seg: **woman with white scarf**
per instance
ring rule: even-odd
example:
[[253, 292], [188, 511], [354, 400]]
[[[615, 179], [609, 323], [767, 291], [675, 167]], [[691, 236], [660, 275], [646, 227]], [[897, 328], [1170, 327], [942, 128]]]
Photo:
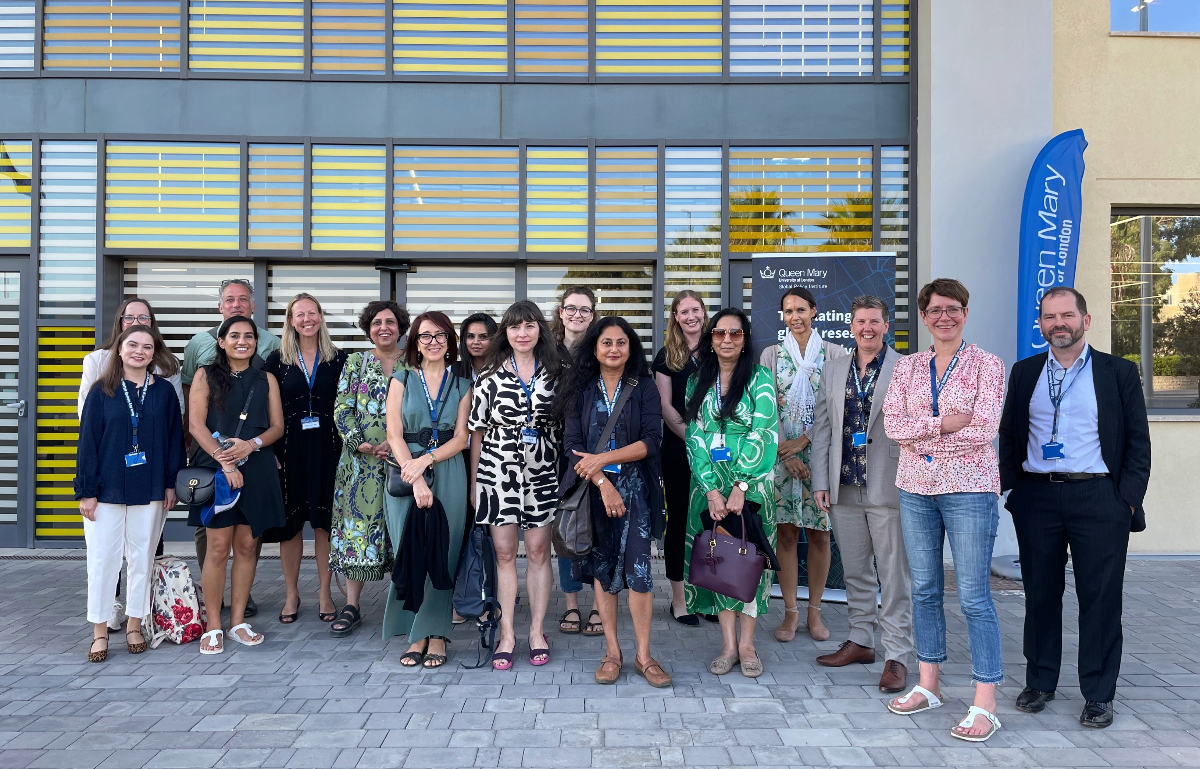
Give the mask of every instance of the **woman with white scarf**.
[[781, 308], [787, 332], [782, 342], [767, 349], [761, 354], [760, 363], [774, 373], [779, 416], [779, 442], [775, 481], [778, 498], [776, 514], [778, 540], [776, 549], [781, 568], [777, 575], [785, 606], [784, 621], [774, 633], [778, 641], [787, 642], [793, 640], [801, 624], [797, 605], [798, 565], [797, 549], [801, 527], [806, 530], [809, 596], [806, 624], [810, 636], [817, 641], [827, 640], [830, 634], [821, 617], [821, 600], [831, 561], [830, 533], [831, 525], [828, 515], [819, 509], [814, 500], [809, 466], [815, 401], [825, 360], [849, 355], [844, 348], [827, 342], [811, 327], [816, 315], [816, 299], [807, 289], [798, 287], [787, 290], [782, 299]]

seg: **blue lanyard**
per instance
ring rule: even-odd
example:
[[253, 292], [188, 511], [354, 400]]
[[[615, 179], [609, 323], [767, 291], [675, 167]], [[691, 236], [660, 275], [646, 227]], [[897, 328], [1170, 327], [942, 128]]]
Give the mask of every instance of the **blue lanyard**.
[[860, 404], [860, 410], [862, 410], [864, 430], [870, 417], [866, 406], [865, 400], [875, 381], [882, 366], [882, 364], [875, 369], [867, 378], [865, 386], [860, 382], [860, 377], [857, 366], [856, 353], [855, 354], [855, 360], [852, 360], [851, 367], [854, 379], [856, 394]]
[[534, 382], [536, 378], [538, 367], [538, 361], [535, 359], [534, 373], [532, 374], [528, 387], [520, 377], [518, 368], [515, 359], [515, 355], [510, 355], [510, 362], [514, 374], [527, 398], [527, 409], [526, 424], [532, 423], [532, 399], [535, 387]]
[[431, 442], [433, 446], [439, 445], [438, 438], [438, 405], [441, 401], [443, 392], [450, 377], [450, 373], [448, 368], [444, 373], [437, 395], [436, 401], [430, 397], [430, 393], [425, 376], [422, 369], [418, 368], [418, 373], [431, 415]]
[[147, 370], [144, 384], [139, 399], [137, 411], [135, 410], [124, 380], [123, 379], [121, 388], [127, 402], [131, 417], [132, 433], [132, 440], [133, 452], [137, 453], [139, 444], [138, 437], [138, 430], [141, 412], [148, 389], [150, 378], [149, 370]]
[[715, 386], [713, 391], [718, 414], [723, 410], [723, 402], [721, 394], [721, 381], [719, 371], [716, 376]]
[[1086, 350], [1084, 360], [1078, 371], [1069, 384], [1063, 387], [1069, 369], [1064, 369], [1063, 380], [1057, 383], [1059, 393], [1056, 398], [1054, 393], [1056, 389], [1052, 369], [1053, 355], [1048, 356], [1047, 373], [1048, 394], [1054, 410], [1051, 442], [1057, 442], [1058, 426], [1061, 405], [1065, 399], [1066, 395], [1078, 380], [1089, 363], [1091, 358], [1091, 349], [1089, 345]]
[[312, 393], [320, 360], [318, 350], [315, 356], [314, 363], [314, 367], [311, 373], [308, 370], [302, 354], [298, 349], [297, 354], [298, 361], [307, 382], [309, 395], [308, 402], [309, 400], [308, 414], [312, 417]]
[[[624, 378], [619, 379], [612, 399], [609, 399], [605, 383], [602, 376], [599, 381], [599, 385], [605, 402], [608, 414], [612, 415], [615, 407], [615, 403], [619, 400]], [[610, 451], [616, 449], [616, 438], [614, 429], [614, 433], [610, 436], [609, 447]]]
[[959, 356], [965, 347], [965, 339], [959, 347], [939, 381], [936, 374], [936, 354], [930, 360], [930, 369], [931, 391], [932, 400], [931, 405], [933, 416], [939, 416], [939, 399], [940, 393], [944, 388], [948, 381], [959, 360]]

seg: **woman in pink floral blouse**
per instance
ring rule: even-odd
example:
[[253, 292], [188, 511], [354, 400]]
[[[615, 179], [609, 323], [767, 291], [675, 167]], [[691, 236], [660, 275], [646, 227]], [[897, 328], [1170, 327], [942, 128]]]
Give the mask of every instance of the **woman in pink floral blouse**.
[[949, 537], [961, 609], [967, 624], [976, 696], [966, 718], [950, 731], [953, 737], [978, 743], [987, 739], [1002, 726], [996, 716], [995, 686], [1003, 680], [1000, 629], [990, 590], [990, 564], [998, 520], [998, 461], [993, 445], [998, 429], [1006, 384], [1003, 360], [962, 340], [969, 294], [961, 282], [940, 278], [921, 288], [917, 307], [934, 343], [929, 350], [902, 358], [897, 364], [883, 406], [886, 434], [902, 446], [897, 476], [903, 533], [912, 582], [915, 636], [921, 684], [888, 704], [892, 713], [909, 714], [939, 707], [939, 665], [947, 659], [944, 607], [943, 541]]

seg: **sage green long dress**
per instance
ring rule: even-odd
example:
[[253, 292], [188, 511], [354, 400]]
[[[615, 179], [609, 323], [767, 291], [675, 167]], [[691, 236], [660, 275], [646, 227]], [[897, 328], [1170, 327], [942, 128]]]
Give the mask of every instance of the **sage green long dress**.
[[[697, 418], [686, 426], [686, 445], [692, 476], [685, 543], [685, 599], [688, 613], [714, 614], [728, 609], [754, 617], [766, 614], [774, 573], [765, 569], [759, 583], [755, 601], [746, 603], [694, 586], [688, 580], [693, 542], [703, 529], [701, 515], [708, 507], [707, 492], [716, 489], [727, 497], [735, 482], [744, 481], [750, 486], [744, 497], [761, 505], [759, 512], [765, 532], [773, 549], [776, 545], [776, 492], [773, 480], [773, 470], [777, 456], [778, 424], [776, 401], [772, 373], [766, 367], [756, 364], [754, 374], [736, 408], [733, 418], [722, 423], [714, 394], [715, 386], [706, 395]], [[712, 462], [711, 450], [723, 429], [731, 461]], [[695, 388], [698, 374], [689, 377], [686, 396], [689, 401]]]
[[[427, 577], [423, 601], [417, 614], [403, 609], [390, 582], [384, 613], [382, 635], [384, 640], [397, 635], [408, 635], [413, 642], [432, 636], [450, 637], [452, 626], [452, 590], [435, 590]], [[454, 575], [468, 517], [468, 486], [464, 451], [448, 458], [439, 460], [433, 468], [432, 492], [444, 507], [448, 522], [450, 546], [448, 556], [449, 574]], [[432, 428], [429, 406], [417, 371], [396, 371], [392, 376], [405, 384], [402, 406], [402, 418], [406, 435]], [[453, 376], [447, 384], [449, 392], [444, 395], [445, 403], [438, 413], [439, 442], [444, 445], [455, 428], [460, 400], [469, 396], [472, 383], [468, 380], [454, 376], [448, 370], [446, 376]], [[385, 509], [388, 529], [394, 549], [393, 556], [398, 554], [407, 515], [413, 504], [413, 497], [393, 497], [385, 493]], [[407, 448], [414, 454], [425, 450], [427, 445], [410, 441]]]

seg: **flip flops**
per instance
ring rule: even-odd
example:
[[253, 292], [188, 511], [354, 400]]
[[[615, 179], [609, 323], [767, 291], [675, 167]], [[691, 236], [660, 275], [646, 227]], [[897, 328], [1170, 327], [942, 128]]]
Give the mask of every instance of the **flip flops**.
[[[229, 632], [229, 637], [243, 645], [250, 646], [255, 646], [259, 645], [265, 641], [265, 636], [261, 634], [257, 634], [248, 623], [244, 622], [231, 628]], [[259, 636], [255, 639], [251, 640], [245, 640], [238, 635], [238, 630], [244, 630], [249, 634]]]
[[[942, 706], [943, 702], [934, 693], [917, 684], [907, 694], [888, 702], [887, 706], [890, 711], [899, 715], [910, 715], [934, 709]], [[915, 693], [925, 696], [925, 705], [910, 708], [896, 707], [906, 705]]]
[[[968, 710], [968, 715], [950, 732], [952, 737], [971, 742], [985, 742], [1001, 728], [1001, 723], [995, 715], [977, 706], [971, 705]], [[958, 729], [971, 729], [974, 724], [976, 717], [982, 715], [990, 722], [991, 726], [988, 731], [980, 735], [962, 734]]]
[[[224, 638], [224, 632], [220, 629], [214, 629], [202, 634], [200, 641], [200, 653], [203, 655], [215, 655], [222, 654], [224, 650], [223, 642]], [[220, 643], [220, 647], [205, 649], [204, 645], [211, 636], [210, 644], [215, 644]]]

